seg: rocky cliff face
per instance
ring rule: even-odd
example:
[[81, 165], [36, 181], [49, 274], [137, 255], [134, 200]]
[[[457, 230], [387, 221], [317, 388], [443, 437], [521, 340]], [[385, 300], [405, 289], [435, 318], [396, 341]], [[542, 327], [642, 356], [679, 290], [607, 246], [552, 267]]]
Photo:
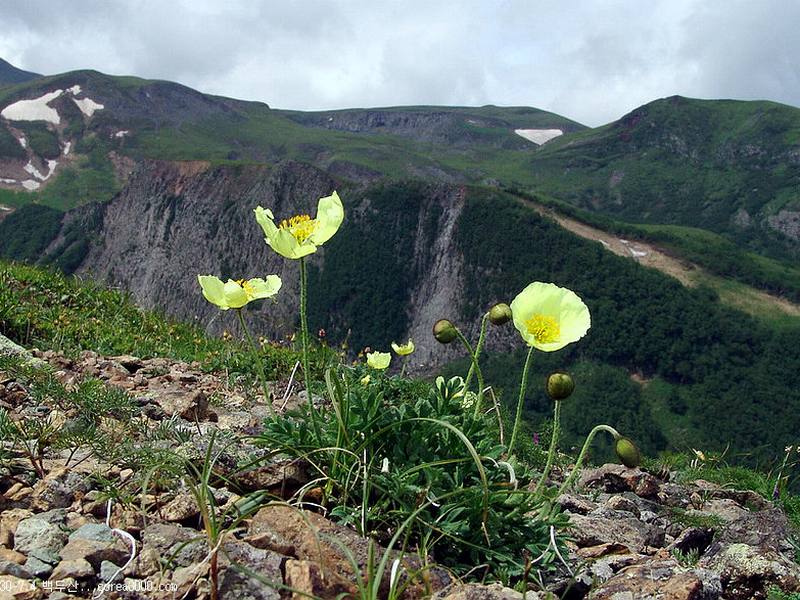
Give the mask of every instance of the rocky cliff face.
[[[279, 257], [265, 243], [252, 211], [258, 204], [272, 209], [278, 219], [301, 213], [315, 214], [317, 199], [338, 188], [345, 204], [346, 221], [335, 237], [310, 258], [312, 327], [332, 327], [341, 339], [352, 329], [352, 349], [413, 337], [418, 344], [413, 363], [417, 368], [461, 354], [456, 348], [443, 348], [429, 337], [433, 322], [445, 316], [457, 318], [465, 266], [453, 234], [466, 197], [463, 187], [421, 183], [410, 191], [389, 185], [344, 189], [329, 174], [307, 165], [289, 162], [276, 166], [216, 167], [204, 162], [145, 162], [135, 170], [123, 191], [106, 205], [76, 209], [65, 216], [61, 235], [47, 248], [50, 254], [60, 254], [77, 231], [92, 230], [89, 246], [76, 271], [129, 291], [141, 307], [161, 309], [179, 319], [200, 321], [213, 334], [237, 327], [232, 315], [222, 313], [203, 299], [196, 278], [198, 274], [213, 274], [225, 278], [255, 277], [275, 273], [282, 277], [283, 288], [276, 301], [248, 307], [248, 317], [259, 334], [276, 340], [295, 332], [299, 298], [299, 263]], [[396, 286], [374, 283], [373, 268]]]

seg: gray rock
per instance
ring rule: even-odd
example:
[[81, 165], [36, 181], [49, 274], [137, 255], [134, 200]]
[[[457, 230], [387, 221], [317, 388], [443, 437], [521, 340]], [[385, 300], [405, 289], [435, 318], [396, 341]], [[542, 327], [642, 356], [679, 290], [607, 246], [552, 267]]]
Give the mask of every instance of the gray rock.
[[45, 579], [53, 572], [53, 565], [34, 556], [29, 556], [24, 565], [27, 570], [35, 577]]
[[108, 561], [102, 561], [100, 565], [100, 578], [105, 582], [110, 582], [112, 577], [116, 575], [115, 580], [119, 580], [123, 577], [123, 573], [119, 570], [119, 566], [112, 562]]
[[[219, 589], [221, 600], [279, 600], [281, 596], [277, 587], [268, 585], [263, 580], [281, 583], [282, 579], [281, 567], [284, 557], [268, 550], [257, 549], [244, 542], [235, 541], [226, 543], [223, 548], [225, 560], [228, 564], [221, 576]], [[259, 574], [260, 579], [251, 577], [231, 566], [229, 562]]]
[[33, 575], [29, 568], [24, 565], [20, 565], [12, 561], [0, 559], [0, 575], [8, 575], [22, 579], [31, 579]]
[[766, 591], [771, 585], [776, 585], [786, 592], [800, 592], [800, 566], [772, 549], [756, 547], [741, 543], [723, 544], [714, 542], [698, 565], [720, 575], [725, 600], [750, 600], [756, 598], [766, 598]]
[[642, 522], [626, 513], [617, 513], [625, 516], [620, 517], [612, 514], [601, 516], [595, 514], [585, 515], [570, 515], [571, 532], [576, 544], [580, 547], [600, 545], [606, 543], [616, 543], [624, 545], [632, 552], [639, 552], [648, 547], [659, 547], [663, 545], [664, 539], [664, 532], [660, 529]]
[[21, 520], [16, 529], [14, 536], [14, 549], [24, 554], [28, 554], [34, 550], [39, 549], [58, 551], [63, 547], [67, 539], [67, 534], [59, 526], [35, 517]]
[[[523, 594], [512, 589], [505, 587], [500, 584], [483, 585], [475, 583], [469, 584], [457, 584], [449, 587], [439, 592], [433, 596], [431, 600], [523, 600]], [[537, 592], [528, 592], [526, 596], [527, 600], [537, 600], [544, 597]]]
[[113, 542], [115, 538], [110, 527], [104, 524], [96, 524], [90, 523], [82, 526], [71, 534], [70, 533], [69, 540], [82, 539], [103, 542]]

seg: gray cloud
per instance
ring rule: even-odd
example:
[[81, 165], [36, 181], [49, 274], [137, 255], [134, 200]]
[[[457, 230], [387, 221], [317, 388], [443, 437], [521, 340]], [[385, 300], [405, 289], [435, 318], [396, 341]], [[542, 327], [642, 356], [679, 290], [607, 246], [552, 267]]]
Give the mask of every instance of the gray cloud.
[[178, 81], [205, 92], [263, 101], [280, 108], [314, 109], [411, 104], [481, 105], [528, 105], [550, 110], [590, 125], [605, 123], [650, 100], [674, 94], [701, 97], [765, 98], [800, 106], [800, 76], [795, 58], [800, 52], [800, 42], [794, 30], [800, 19], [800, 4], [779, 0], [708, 2], [701, 0], [661, 0], [645, 3], [628, 0], [583, 1], [477, 0], [371, 2], [367, 0], [321, 0], [274, 2], [193, 0], [120, 2], [77, 0], [69, 3], [41, 0], [0, 0], [4, 33], [0, 40], [0, 56], [22, 68], [48, 74], [83, 68]]

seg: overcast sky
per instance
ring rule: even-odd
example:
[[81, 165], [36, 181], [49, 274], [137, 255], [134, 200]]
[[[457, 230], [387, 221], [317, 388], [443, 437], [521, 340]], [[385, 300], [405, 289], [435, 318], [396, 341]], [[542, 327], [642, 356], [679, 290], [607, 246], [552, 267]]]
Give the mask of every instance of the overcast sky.
[[651, 100], [675, 94], [706, 98], [768, 99], [800, 106], [800, 3], [796, 0], [553, 0], [473, 1], [438, 0], [295, 0], [129, 0], [0, 0], [0, 56], [18, 67], [45, 74], [82, 69], [176, 81], [205, 92], [265, 102], [276, 108], [317, 109], [425, 104], [458, 105], [525, 105], [549, 110], [593, 126], [606, 123]]

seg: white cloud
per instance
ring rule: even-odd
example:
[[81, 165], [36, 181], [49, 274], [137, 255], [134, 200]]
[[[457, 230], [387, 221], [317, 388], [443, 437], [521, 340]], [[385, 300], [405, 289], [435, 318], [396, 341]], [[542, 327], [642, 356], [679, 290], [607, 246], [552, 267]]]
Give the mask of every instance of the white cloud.
[[708, 2], [701, 0], [660, 0], [643, 4], [634, 0], [575, 1], [493, 0], [374, 2], [366, 0], [265, 2], [194, 0], [112, 3], [101, 0], [77, 0], [68, 4], [43, 0], [0, 0], [5, 32], [0, 41], [0, 55], [21, 68], [50, 74], [87, 67], [110, 73], [173, 80], [210, 93], [263, 101], [280, 108], [314, 109], [406, 104], [497, 105], [527, 105], [550, 110], [593, 126], [607, 122], [652, 99], [675, 94], [704, 97], [765, 98], [800, 105], [800, 81], [795, 59], [800, 52], [800, 43], [793, 29], [800, 20], [800, 4], [779, 0]]

